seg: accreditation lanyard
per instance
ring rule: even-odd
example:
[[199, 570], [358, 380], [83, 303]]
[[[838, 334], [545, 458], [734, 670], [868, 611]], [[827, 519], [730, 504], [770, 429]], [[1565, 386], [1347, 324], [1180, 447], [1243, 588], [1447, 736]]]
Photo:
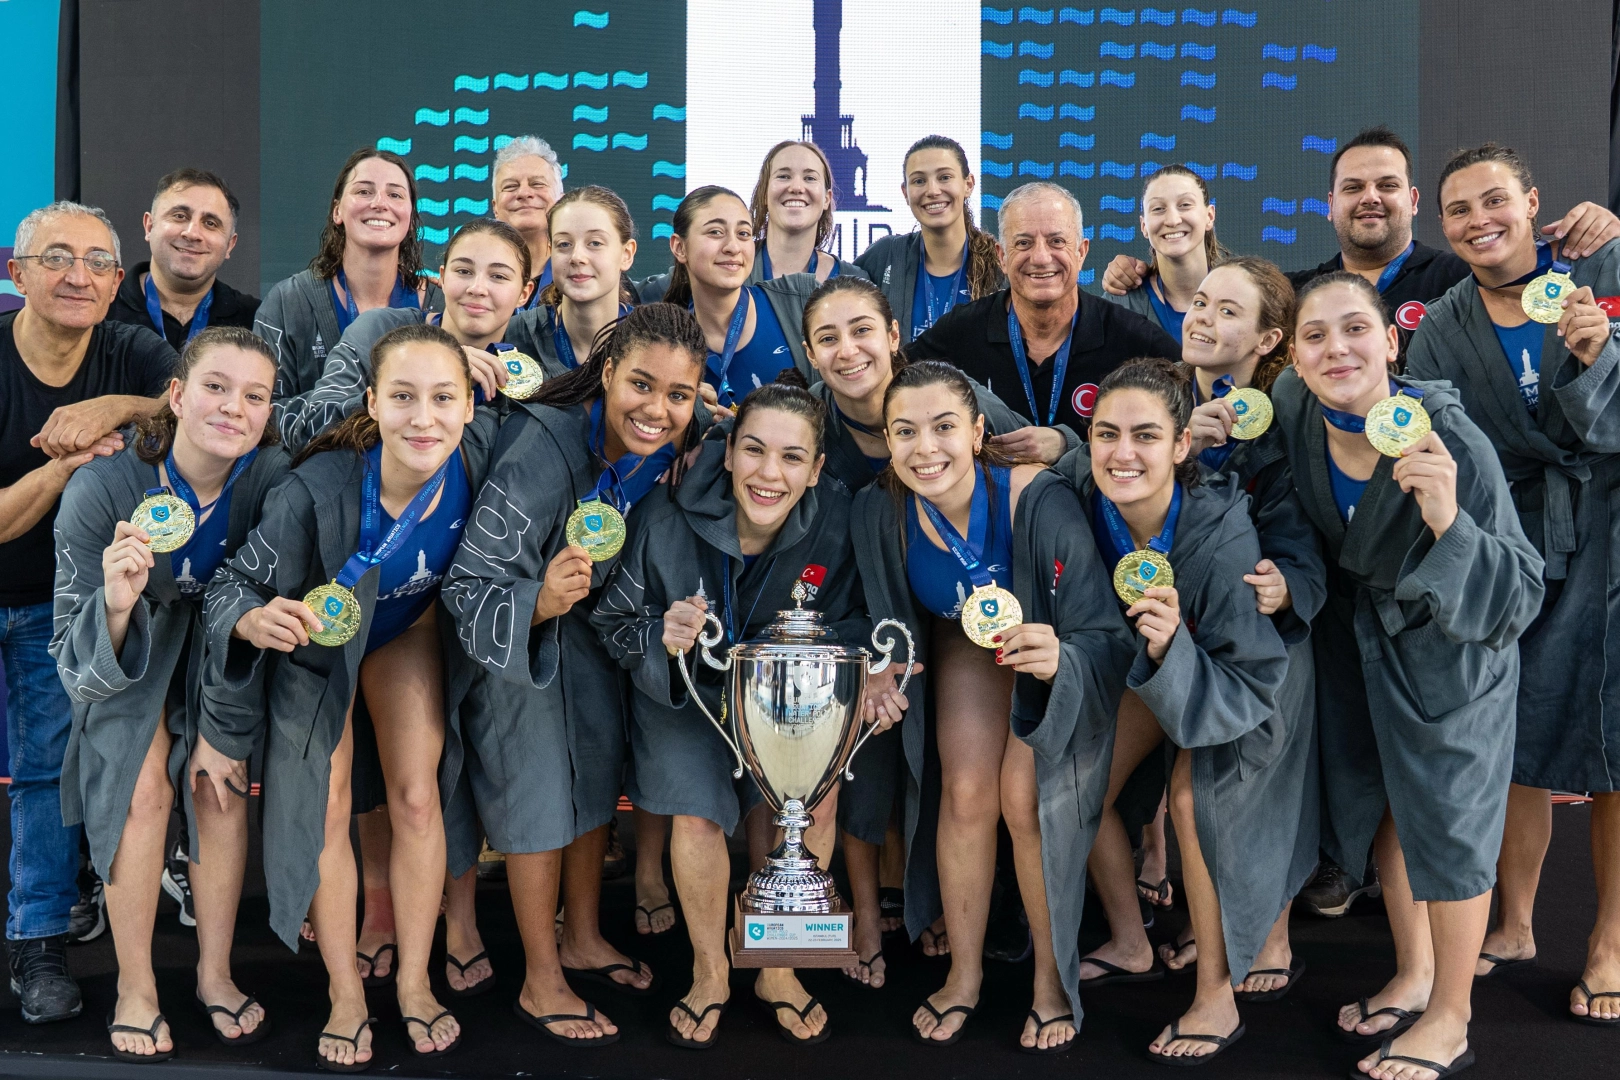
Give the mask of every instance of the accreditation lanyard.
[[[1361, 434], [1365, 432], [1366, 420], [1364, 416], [1331, 408], [1324, 403], [1318, 403], [1325, 420], [1335, 428], [1353, 434]], [[1421, 400], [1425, 393], [1421, 388], [1407, 386], [1400, 386], [1392, 378], [1389, 382], [1390, 396], [1404, 394], [1416, 400]]]
[[[1210, 468], [1217, 470], [1222, 468], [1235, 450], [1237, 442], [1229, 437], [1226, 443], [1207, 448], [1199, 454], [1199, 461]], [[1218, 377], [1212, 385], [1212, 399], [1221, 399], [1231, 393], [1235, 386], [1234, 377], [1229, 374]], [[1192, 381], [1193, 401], [1195, 406], [1200, 405], [1198, 383], [1195, 375]]]
[[923, 254], [921, 281], [925, 296], [925, 305], [928, 323], [930, 327], [940, 318], [955, 306], [959, 294], [966, 286], [970, 252], [970, 239], [964, 243], [961, 264], [956, 272], [951, 276], [949, 286], [936, 311], [936, 293], [933, 285], [934, 277], [926, 272], [926, 250]]
[[983, 565], [982, 554], [985, 546], [989, 515], [989, 499], [987, 487], [980, 476], [976, 475], [974, 491], [970, 505], [969, 539], [964, 539], [951, 522], [926, 498], [916, 495], [916, 499], [943, 542], [967, 573], [976, 589], [994, 584], [993, 579]]
[[833, 397], [830, 402], [832, 412], [837, 421], [849, 428], [880, 440], [886, 438], [884, 430], [874, 428], [850, 417], [844, 413]]
[[[191, 509], [199, 526], [204, 513], [227, 495], [236, 481], [255, 459], [259, 450], [256, 446], [245, 455], [237, 459], [219, 495], [206, 507], [201, 506], [195, 491], [180, 473], [171, 448], [165, 460], [165, 469], [172, 492], [186, 503]], [[164, 489], [160, 487], [148, 490], [145, 495], [150, 496], [162, 493]]]
[[648, 457], [627, 453], [609, 464], [604, 459], [605, 433], [602, 398], [598, 398], [591, 407], [591, 451], [598, 459], [604, 461], [604, 467], [592, 490], [581, 502], [604, 501], [623, 514], [628, 513], [635, 503], [653, 488], [677, 455], [673, 444], [667, 444]]
[[[752, 301], [751, 289], [744, 285], [729, 323], [721, 354], [709, 353], [709, 366], [718, 380], [717, 393], [720, 405], [729, 407], [736, 400], [729, 383], [729, 371]], [[713, 365], [717, 357], [719, 362], [718, 370]]]
[[1415, 242], [1409, 242], [1408, 247], [1384, 268], [1376, 284], [1377, 291], [1382, 295], [1390, 287], [1415, 249]]
[[[148, 315], [159, 336], [166, 338], [164, 315], [153, 275], [148, 271], [144, 287], [145, 304]], [[196, 307], [185, 340], [187, 344], [199, 333], [208, 326], [211, 307], [213, 299], [213, 289], [211, 288]]]
[[[730, 642], [738, 645], [741, 641], [734, 615], [732, 577], [732, 557], [725, 555], [725, 566], [722, 576], [723, 604], [723, 614]], [[766, 567], [753, 603], [742, 623], [742, 629], [746, 630], [747, 625], [751, 622], [755, 611], [768, 583], [776, 561], [776, 555]], [[743, 568], [739, 573], [747, 571], [747, 564], [745, 560]]]
[[1481, 288], [1490, 290], [1501, 289], [1527, 284], [1544, 273], [1552, 273], [1569, 274], [1573, 265], [1560, 258], [1554, 258], [1551, 244], [1537, 241], [1537, 265], [1533, 270], [1509, 282], [1495, 286], [1488, 286], [1479, 281], [1476, 273], [1474, 277], [1477, 285]]
[[[762, 265], [762, 276], [764, 280], [772, 280], [774, 275], [767, 245], [762, 244], [760, 248], [760, 254]], [[819, 263], [822, 252], [818, 249], [813, 249], [811, 258], [804, 272], [814, 274], [819, 272]], [[828, 278], [838, 277], [838, 267], [836, 261]]]
[[[1040, 425], [1040, 413], [1036, 399], [1021, 329], [1010, 293], [1007, 300], [1007, 318], [1009, 339], [1014, 358], [1030, 408], [1031, 422]], [[1045, 423], [1049, 427], [1054, 425], [1058, 408], [1063, 397], [1065, 376], [1079, 313], [1078, 305], [1070, 333], [1051, 360], [1053, 367], [1053, 386]]]
[[[560, 305], [554, 310], [553, 333], [555, 352], [560, 362], [569, 370], [580, 366], [577, 356], [563, 322]], [[631, 311], [630, 305], [619, 304], [617, 317], [622, 318]]]
[[380, 475], [381, 444], [369, 450], [361, 498], [360, 551], [348, 559], [336, 578], [336, 583], [352, 591], [362, 577], [370, 568], [381, 564], [404, 547], [443, 484], [449, 467], [456, 458], [455, 454], [450, 455], [410, 502], [386, 535], [378, 541], [381, 530]]
[[[1098, 496], [1107, 532], [1117, 558], [1122, 558], [1137, 548], [1126, 525], [1113, 502], [1099, 491]], [[1167, 557], [1172, 547], [1182, 501], [1182, 486], [1178, 481], [1174, 486], [1170, 505], [1162, 531], [1148, 540], [1146, 547]]]
[[[340, 268], [337, 272], [335, 281], [343, 290], [343, 310], [337, 311], [340, 333], [345, 330], [360, 314], [357, 304], [348, 286], [344, 270]], [[420, 307], [417, 293], [396, 279], [388, 304], [391, 309]]]

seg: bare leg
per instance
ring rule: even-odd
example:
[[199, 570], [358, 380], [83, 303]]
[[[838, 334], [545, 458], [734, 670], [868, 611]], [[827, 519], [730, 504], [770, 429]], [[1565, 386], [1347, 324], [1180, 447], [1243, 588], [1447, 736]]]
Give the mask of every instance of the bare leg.
[[675, 926], [675, 912], [669, 905], [670, 899], [663, 867], [665, 842], [670, 830], [670, 816], [650, 813], [638, 807], [633, 812], [636, 840], [636, 864], [635, 873], [637, 909], [634, 916], [635, 928], [639, 934], [661, 934]]
[[[1598, 915], [1589, 943], [1588, 956], [1582, 979], [1594, 993], [1620, 990], [1620, 793], [1595, 793], [1591, 809], [1591, 845], [1597, 886]], [[1571, 1013], [1605, 1019], [1620, 1017], [1620, 997], [1596, 997], [1588, 1007], [1585, 994], [1576, 987], [1571, 992]]]
[[[566, 984], [558, 957], [554, 924], [562, 865], [562, 851], [556, 850], [536, 853], [508, 853], [506, 858], [508, 882], [526, 960], [525, 981], [517, 1003], [532, 1016], [556, 1014], [584, 1015], [587, 1004]], [[569, 1038], [598, 1038], [618, 1030], [608, 1017], [597, 1010], [594, 1021], [576, 1020], [557, 1021], [548, 1027], [556, 1033]], [[600, 851], [595, 858], [599, 873]]]
[[[840, 787], [836, 785], [813, 812], [814, 824], [804, 833], [803, 842], [824, 869], [830, 862], [837, 837], [837, 803]], [[754, 994], [765, 1002], [785, 1002], [797, 1009], [803, 1009], [811, 999], [792, 968], [762, 968], [756, 980]], [[783, 1025], [798, 1039], [807, 1039], [819, 1034], [829, 1021], [825, 1010], [819, 1003], [804, 1019], [783, 1008], [776, 1013], [777, 1022]], [[767, 842], [766, 853], [782, 841], [782, 830], [775, 828], [768, 816], [750, 814], [749, 825], [765, 822], [766, 828], [750, 830], [751, 850], [756, 830]], [[758, 865], [763, 866], [763, 855]]]
[[645, 988], [652, 983], [652, 973], [644, 964], [637, 970], [628, 970], [638, 963], [618, 951], [601, 936], [599, 921], [600, 893], [603, 858], [607, 847], [608, 830], [606, 824], [579, 837], [562, 850], [562, 886], [567, 916], [558, 948], [561, 965], [571, 968], [592, 969], [623, 963], [627, 969], [615, 971], [609, 976], [621, 984]]
[[703, 1043], [711, 1039], [720, 1019], [719, 1010], [703, 1015], [708, 1005], [729, 1000], [729, 967], [725, 946], [726, 908], [730, 890], [730, 862], [724, 833], [718, 824], [703, 818], [681, 815], [672, 818], [671, 863], [694, 954], [692, 987], [682, 1000], [691, 1011], [702, 1017], [701, 1025], [686, 1011], [672, 1008], [668, 1021], [683, 1037]]
[[[464, 961], [486, 950], [476, 923], [477, 865], [471, 867], [458, 879], [446, 872], [444, 881], [446, 936], [446, 955]], [[453, 990], [467, 990], [493, 977], [493, 967], [487, 957], [467, 967], [464, 972], [446, 962], [446, 979]]]
[[[895, 816], [889, 823], [884, 842], [879, 850], [879, 889], [890, 888], [903, 890], [905, 873], [905, 844], [903, 832]], [[880, 919], [880, 929], [884, 934], [904, 929], [904, 916], [891, 916]]]
[[[1504, 835], [1497, 866], [1497, 915], [1495, 927], [1488, 932], [1481, 951], [1509, 960], [1533, 957], [1536, 953], [1533, 929], [1533, 909], [1544, 859], [1551, 838], [1552, 814], [1551, 791], [1512, 784], [1509, 789]], [[1479, 957], [1476, 961], [1476, 975], [1488, 975], [1496, 964]]]
[[[1415, 1012], [1428, 1009], [1435, 971], [1435, 958], [1427, 904], [1414, 901], [1393, 818], [1387, 808], [1375, 837], [1374, 850], [1384, 890], [1383, 894], [1396, 951], [1397, 971], [1393, 979], [1368, 1000], [1368, 1012], [1391, 1006]], [[1365, 1023], [1357, 1023], [1359, 1012], [1356, 1004], [1341, 1007], [1338, 1021], [1341, 1028], [1367, 1035], [1386, 1030], [1399, 1021], [1388, 1013]], [[1449, 1061], [1449, 1055], [1437, 1060]]]
[[[142, 763], [119, 844], [105, 886], [105, 902], [118, 964], [117, 1000], [114, 1023], [146, 1028], [161, 1011], [152, 964], [152, 939], [164, 860], [168, 821], [174, 798], [166, 766], [172, 739], [162, 715]], [[162, 1026], [156, 1044], [144, 1034], [116, 1033], [110, 1036], [114, 1046], [127, 1052], [146, 1055], [173, 1050], [174, 1044], [167, 1024]]]
[[[349, 834], [351, 802], [350, 784], [353, 750], [352, 701], [340, 740], [331, 755], [324, 829], [324, 845], [318, 863], [319, 884], [308, 913], [329, 978], [330, 1015], [323, 1030], [346, 1036], [353, 1035], [370, 1016], [356, 959], [355, 903], [358, 882]], [[328, 1038], [319, 1039], [318, 1050], [322, 1057], [339, 1064], [361, 1063], [372, 1059], [370, 1027], [358, 1034], [358, 1044]]]
[[[1135, 868], [1127, 833], [1114, 803], [1134, 769], [1163, 742], [1163, 732], [1154, 716], [1137, 695], [1127, 690], [1121, 698], [1109, 784], [1096, 840], [1087, 864], [1110, 927], [1111, 939], [1089, 955], [1134, 972], [1146, 972], [1153, 967], [1153, 953], [1143, 926], [1134, 882]], [[1082, 960], [1080, 975], [1082, 981], [1106, 974], [1103, 969]]]
[[381, 948], [385, 945], [397, 945], [395, 919], [390, 885], [391, 869], [392, 830], [388, 808], [384, 806], [355, 817], [360, 846], [361, 880], [364, 904], [363, 919], [357, 942], [357, 952], [377, 958], [375, 969], [365, 960], [359, 960], [361, 977], [385, 978], [396, 970], [395, 950]]
[[1156, 887], [1161, 881], [1165, 883], [1162, 895], [1157, 888], [1146, 888], [1138, 884], [1139, 896], [1156, 906], [1168, 909], [1173, 903], [1173, 890], [1167, 879], [1167, 845], [1165, 833], [1166, 799], [1162, 798], [1153, 821], [1144, 828], [1142, 840], [1143, 862], [1138, 880]]
[[[206, 1003], [239, 1010], [246, 999], [231, 977], [231, 957], [235, 924], [247, 858], [248, 833], [247, 798], [228, 793], [226, 805], [221, 809], [212, 783], [201, 777], [192, 793], [200, 861], [189, 863], [189, 876], [197, 922], [196, 928], [199, 950], [197, 991]], [[266, 1016], [262, 1006], [256, 1003], [243, 1011], [237, 1023], [222, 1014], [212, 1014], [212, 1022], [228, 1038], [237, 1038], [256, 1029]]]
[[876, 988], [881, 988], [886, 980], [886, 962], [882, 955], [882, 932], [878, 888], [880, 847], [866, 842], [845, 831], [843, 835], [845, 865], [850, 879], [851, 903], [854, 913], [854, 945], [857, 956], [867, 962], [844, 970], [845, 975]]
[[[1074, 1011], [1063, 988], [1053, 949], [1051, 925], [1042, 860], [1038, 791], [1033, 750], [1019, 739], [1008, 737], [1000, 775], [1001, 809], [1011, 837], [1016, 874], [1034, 944], [1033, 1010], [1045, 1021]], [[1077, 1034], [1073, 1020], [1041, 1025], [1028, 1018], [1020, 1038], [1022, 1046], [1049, 1048], [1071, 1041]]]

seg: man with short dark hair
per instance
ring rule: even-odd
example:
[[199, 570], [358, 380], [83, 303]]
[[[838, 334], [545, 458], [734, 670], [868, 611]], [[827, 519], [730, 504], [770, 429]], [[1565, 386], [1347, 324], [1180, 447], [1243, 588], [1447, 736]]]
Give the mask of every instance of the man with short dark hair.
[[108, 312], [108, 320], [150, 327], [178, 350], [209, 325], [252, 328], [259, 298], [236, 290], [216, 277], [235, 246], [240, 203], [222, 178], [210, 171], [183, 167], [160, 178], [150, 211], [142, 217], [151, 259], [135, 265], [126, 276]]

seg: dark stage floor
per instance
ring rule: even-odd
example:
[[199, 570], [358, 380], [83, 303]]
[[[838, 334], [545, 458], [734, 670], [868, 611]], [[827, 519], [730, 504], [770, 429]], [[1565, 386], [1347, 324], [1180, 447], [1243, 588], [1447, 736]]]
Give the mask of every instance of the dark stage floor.
[[[983, 999], [960, 1044], [943, 1050], [920, 1047], [908, 1038], [908, 1016], [943, 979], [946, 961], [926, 958], [896, 940], [889, 946], [890, 982], [880, 992], [857, 988], [833, 972], [809, 972], [805, 984], [827, 1004], [835, 1034], [826, 1044], [802, 1050], [784, 1044], [765, 1010], [752, 1007], [752, 973], [737, 973], [719, 1046], [704, 1054], [673, 1049], [662, 1038], [668, 1007], [687, 987], [690, 955], [681, 927], [657, 938], [638, 938], [632, 927], [633, 885], [625, 878], [606, 885], [604, 927], [619, 946], [648, 961], [659, 975], [651, 997], [587, 994], [625, 1030], [617, 1045], [592, 1052], [561, 1047], [525, 1027], [508, 1011], [521, 983], [521, 951], [504, 887], [486, 883], [478, 895], [483, 931], [497, 970], [497, 991], [459, 1007], [465, 1043], [453, 1056], [424, 1063], [412, 1062], [390, 989], [372, 991], [379, 1054], [370, 1074], [411, 1077], [492, 1076], [817, 1080], [833, 1077], [1142, 1077], [1163, 1075], [1144, 1055], [1145, 1045], [1191, 1000], [1191, 976], [1100, 991], [1087, 997], [1084, 1028], [1075, 1051], [1049, 1060], [1016, 1053], [1016, 1037], [1029, 1004], [1030, 964], [990, 964]], [[180, 927], [167, 900], [160, 911], [156, 947], [160, 987], [181, 1055], [167, 1066], [128, 1066], [112, 1060], [102, 1025], [116, 994], [111, 935], [72, 950], [71, 961], [87, 999], [82, 1017], [64, 1024], [24, 1026], [9, 998], [0, 1013], [0, 1075], [73, 1077], [275, 1075], [313, 1072], [316, 1035], [325, 1016], [325, 978], [313, 950], [294, 956], [270, 936], [262, 888], [244, 902], [236, 958], [238, 982], [265, 1002], [275, 1028], [267, 1039], [236, 1054], [216, 1043], [202, 1017], [186, 1006], [193, 994], [194, 935]], [[1579, 975], [1595, 905], [1588, 852], [1588, 811], [1576, 806], [1555, 808], [1555, 831], [1538, 904], [1540, 962], [1476, 985], [1473, 1042], [1480, 1059], [1470, 1078], [1615, 1076], [1620, 1033], [1566, 1020], [1566, 993]], [[1372, 901], [1336, 922], [1296, 916], [1293, 939], [1310, 970], [1289, 999], [1245, 1008], [1246, 1038], [1202, 1074], [1209, 1077], [1343, 1078], [1358, 1054], [1332, 1035], [1332, 1016], [1339, 1005], [1375, 991], [1393, 970], [1393, 954], [1380, 904]], [[1151, 932], [1156, 942], [1169, 938], [1186, 918], [1179, 903]], [[1101, 939], [1101, 923], [1088, 921], [1081, 945]]]

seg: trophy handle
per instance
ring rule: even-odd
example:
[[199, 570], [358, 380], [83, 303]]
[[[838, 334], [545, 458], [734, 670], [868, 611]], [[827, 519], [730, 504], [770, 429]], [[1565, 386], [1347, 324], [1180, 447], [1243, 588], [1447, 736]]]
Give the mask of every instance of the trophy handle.
[[[712, 715], [704, 704], [688, 669], [685, 650], [677, 650], [676, 665], [679, 669], [692, 701], [719, 733], [736, 758], [737, 767], [733, 772], [734, 779], [741, 778], [744, 772], [743, 758], [739, 748], [727, 732], [723, 724]], [[698, 655], [712, 668], [725, 672], [731, 668], [731, 656], [727, 656], [724, 663], [717, 661], [708, 651], [724, 637], [724, 628], [712, 613], [705, 613], [705, 630], [698, 635]], [[713, 632], [708, 632], [707, 623], [713, 623]]]
[[[915, 643], [907, 627], [898, 620], [886, 618], [880, 621], [873, 630], [871, 640], [874, 647], [882, 656], [881, 660], [869, 666], [868, 675], [880, 674], [888, 669], [893, 659], [892, 654], [898, 642], [892, 633], [884, 640], [879, 641], [879, 634], [886, 628], [893, 628], [904, 640], [907, 647], [906, 666], [896, 692], [903, 695], [910, 679], [915, 658]], [[844, 777], [845, 781], [853, 781], [852, 763], [856, 755], [877, 730], [875, 725], [868, 725], [857, 742], [845, 764]]]

